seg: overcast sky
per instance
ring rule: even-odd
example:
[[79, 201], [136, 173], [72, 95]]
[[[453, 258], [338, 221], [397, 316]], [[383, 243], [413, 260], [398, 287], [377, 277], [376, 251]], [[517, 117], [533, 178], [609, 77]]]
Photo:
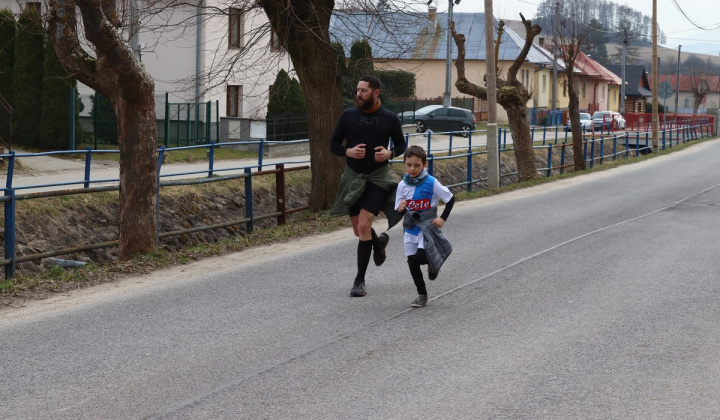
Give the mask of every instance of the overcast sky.
[[[711, 29], [707, 31], [700, 29], [683, 16], [673, 0], [657, 0], [659, 26], [664, 32], [667, 38], [666, 47], [673, 48], [682, 45], [682, 51], [691, 51], [695, 48], [695, 44], [702, 44], [700, 53], [720, 55], [720, 0], [676, 0], [687, 16], [699, 26]], [[519, 13], [523, 13], [526, 18], [531, 18], [535, 16], [537, 5], [542, 2], [538, 0], [493, 0], [493, 10], [496, 18], [519, 19]], [[459, 5], [453, 7], [454, 12], [484, 12], [484, 0], [461, 0]], [[626, 4], [632, 8], [652, 18], [652, 0], [634, 0], [630, 2], [615, 2], [619, 4]], [[439, 0], [434, 2], [440, 12], [448, 11], [448, 1]]]

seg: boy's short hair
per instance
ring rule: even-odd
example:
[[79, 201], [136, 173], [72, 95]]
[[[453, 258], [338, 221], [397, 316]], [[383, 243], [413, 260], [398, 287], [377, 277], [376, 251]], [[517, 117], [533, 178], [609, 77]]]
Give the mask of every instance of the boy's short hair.
[[407, 148], [404, 154], [404, 159], [405, 161], [408, 157], [413, 156], [420, 158], [423, 164], [427, 164], [427, 155], [425, 151], [421, 146], [413, 145]]
[[379, 78], [373, 75], [365, 75], [359, 79], [359, 81], [363, 81], [368, 83], [369, 87], [374, 90], [376, 90], [380, 89], [381, 85]]

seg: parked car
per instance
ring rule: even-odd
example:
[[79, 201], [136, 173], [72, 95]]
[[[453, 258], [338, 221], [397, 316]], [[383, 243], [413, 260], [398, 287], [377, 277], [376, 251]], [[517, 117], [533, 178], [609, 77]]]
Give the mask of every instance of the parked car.
[[619, 112], [607, 111], [597, 111], [592, 115], [593, 125], [595, 130], [599, 130], [610, 131], [611, 126], [615, 130], [622, 129], [626, 129], [626, 121]]
[[[581, 128], [583, 132], [587, 131], [592, 130], [592, 126], [593, 122], [590, 114], [588, 113], [580, 113], [580, 120]], [[568, 120], [568, 124], [564, 127], [566, 132], [570, 132], [571, 130], [571, 126]]]
[[447, 132], [451, 131], [458, 132], [463, 136], [468, 136], [469, 132], [475, 130], [475, 117], [471, 111], [467, 109], [455, 107], [445, 107], [441, 106], [428, 112], [416, 113], [415, 117], [416, 131], [422, 133], [428, 130], [440, 132]]
[[423, 107], [413, 111], [412, 110], [399, 113], [397, 115], [401, 122], [401, 124], [408, 124], [415, 123], [416, 120], [415, 117], [416, 114], [425, 114], [439, 108], [444, 107], [441, 105], [429, 105], [424, 107]]

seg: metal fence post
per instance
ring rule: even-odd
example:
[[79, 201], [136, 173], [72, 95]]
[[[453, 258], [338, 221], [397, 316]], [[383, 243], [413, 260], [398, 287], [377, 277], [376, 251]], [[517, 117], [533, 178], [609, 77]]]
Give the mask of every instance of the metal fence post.
[[164, 121], [165, 125], [164, 130], [164, 143], [165, 147], [169, 147], [170, 120], [170, 110], [169, 95], [167, 91], [165, 94], [165, 112]]
[[662, 150], [665, 150], [666, 148], [666, 132], [664, 129], [662, 132]]
[[4, 270], [5, 274], [5, 279], [8, 280], [13, 277], [15, 270], [16, 253], [15, 246], [15, 192], [12, 188], [12, 184], [15, 158], [15, 151], [9, 151], [6, 185], [4, 196], [10, 196], [10, 200], [4, 203], [4, 211], [5, 247], [4, 258], [10, 260], [10, 264], [6, 265]]
[[547, 177], [550, 177], [552, 174], [552, 154], [553, 146], [551, 143], [548, 148], [548, 153], [547, 157], [548, 165], [547, 173]]
[[561, 153], [560, 172], [562, 174], [564, 173], [565, 167], [566, 146], [566, 143], [563, 143], [561, 147], [562, 147]]
[[261, 171], [263, 166], [263, 165], [264, 143], [265, 139], [260, 139], [258, 150], [258, 170]]
[[279, 172], [276, 172], [276, 209], [280, 214], [277, 218], [277, 225], [284, 225], [286, 222], [286, 201], [285, 178], [285, 168], [284, 164], [276, 164], [276, 168]]
[[244, 172], [247, 175], [245, 179], [245, 198], [246, 218], [249, 220], [246, 224], [246, 233], [252, 233], [254, 228], [252, 219], [253, 211], [252, 188], [252, 173], [250, 168], [245, 168]]
[[617, 160], [616, 159], [617, 149], [617, 135], [614, 135], [613, 140], [613, 161]]
[[603, 164], [604, 162], [604, 138], [601, 138], [600, 141], [600, 164]]
[[210, 137], [211, 129], [212, 107], [212, 102], [211, 101], [207, 101], [206, 106], [206, 111], [205, 136], [206, 142], [210, 142], [211, 141]]
[[75, 150], [76, 146], [76, 128], [75, 124], [76, 120], [75, 115], [75, 89], [71, 87], [69, 90], [70, 95], [70, 125], [69, 130], [70, 130], [69, 134], [70, 138], [70, 150]]
[[625, 139], [625, 149], [626, 159], [630, 158], [629, 157], [629, 133], [626, 132]]
[[468, 184], [467, 185], [467, 192], [472, 192], [472, 150], [469, 146], [468, 148], [467, 167], [467, 174], [466, 179]]
[[209, 156], [209, 167], [208, 178], [212, 178], [213, 176], [214, 163], [215, 147], [215, 143], [211, 141], [210, 143]]
[[87, 147], [86, 150], [85, 167], [84, 188], [89, 188], [90, 184], [90, 180], [91, 162], [92, 156], [91, 151], [92, 151], [91, 147]]
[[156, 181], [157, 182], [156, 203], [156, 238], [158, 245], [160, 240], [159, 236], [160, 234], [160, 188], [161, 190], [160, 182], [160, 176], [162, 165], [164, 158], [165, 148], [163, 145], [158, 152], [158, 165]]
[[427, 156], [428, 162], [428, 173], [431, 175], [433, 175], [434, 165], [434, 159], [432, 154], [428, 154]]
[[590, 168], [592, 168], [594, 167], [594, 163], [595, 157], [594, 159], [595, 151], [595, 141], [593, 140], [590, 145]]

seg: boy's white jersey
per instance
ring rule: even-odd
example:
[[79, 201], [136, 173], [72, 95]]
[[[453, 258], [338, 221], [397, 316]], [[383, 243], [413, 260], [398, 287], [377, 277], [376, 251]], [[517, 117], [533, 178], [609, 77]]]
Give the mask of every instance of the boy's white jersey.
[[[428, 175], [424, 181], [419, 186], [410, 186], [402, 180], [398, 185], [396, 195], [395, 207], [396, 211], [401, 200], [407, 200], [406, 209], [416, 211], [424, 211], [438, 206], [440, 200], [446, 203], [452, 199], [453, 194], [434, 177]], [[405, 229], [404, 239], [406, 255], [413, 255], [417, 252], [417, 248], [424, 248], [423, 243], [423, 234], [417, 226], [411, 229]]]

